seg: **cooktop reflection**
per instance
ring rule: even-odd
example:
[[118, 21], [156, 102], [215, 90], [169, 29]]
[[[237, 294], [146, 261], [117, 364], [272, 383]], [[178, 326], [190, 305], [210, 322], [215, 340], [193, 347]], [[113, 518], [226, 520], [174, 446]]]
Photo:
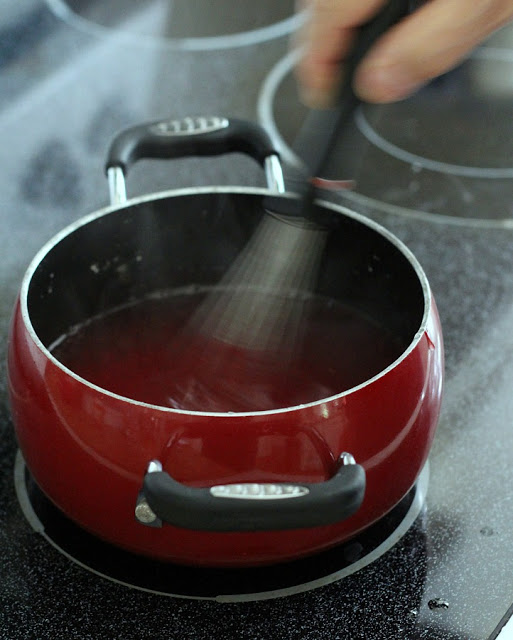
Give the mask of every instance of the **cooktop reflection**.
[[[392, 105], [364, 105], [356, 112], [353, 123], [341, 138], [325, 177], [332, 179], [355, 179], [356, 186], [352, 194], [343, 193], [343, 199], [370, 198], [382, 208], [400, 208], [447, 217], [480, 220], [513, 220], [513, 158], [511, 154], [511, 141], [513, 137], [513, 49], [509, 46], [513, 39], [513, 27], [508, 27], [493, 40], [474, 52], [470, 58], [458, 68], [439, 78], [410, 98]], [[284, 58], [272, 69], [261, 91], [259, 105], [260, 119], [270, 130], [285, 159], [294, 166], [300, 162], [301, 148], [308, 148], [311, 137], [315, 135], [316, 118], [322, 117], [322, 112], [310, 112], [300, 104], [292, 71], [298, 54], [293, 52]], [[303, 127], [308, 114], [309, 130]]]
[[[220, 602], [238, 602], [270, 599], [306, 592], [344, 579], [383, 556], [407, 533], [423, 511], [429, 476], [428, 465], [423, 469], [416, 484], [397, 506], [378, 522], [356, 537], [334, 548], [307, 558], [272, 566], [242, 569], [211, 569], [190, 567], [161, 562], [130, 553], [101, 540], [76, 525], [49, 501], [34, 481], [24, 462], [22, 454], [17, 452], [14, 475], [16, 494], [23, 513], [30, 525], [60, 552], [82, 567], [100, 576], [136, 589], [166, 596], [213, 600]], [[399, 573], [404, 581], [404, 571], [410, 571], [409, 582], [414, 594], [422, 594], [422, 585], [417, 584], [424, 545], [422, 527], [414, 535], [415, 552], [388, 562], [386, 572], [392, 576]], [[409, 570], [407, 564], [413, 562]], [[395, 567], [396, 562], [402, 566]]]
[[261, 0], [257, 3], [247, 0], [179, 0], [114, 0], [107, 3], [94, 0], [46, 0], [52, 11], [67, 22], [81, 29], [104, 34], [113, 31], [139, 36], [184, 48], [220, 48], [263, 41], [292, 31], [298, 20], [294, 10], [294, 0], [282, 0], [278, 3], [268, 0]]

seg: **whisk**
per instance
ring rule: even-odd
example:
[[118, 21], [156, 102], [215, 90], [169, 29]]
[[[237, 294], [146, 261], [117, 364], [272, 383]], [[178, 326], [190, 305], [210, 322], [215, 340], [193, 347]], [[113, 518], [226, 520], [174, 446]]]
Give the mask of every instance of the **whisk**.
[[[258, 228], [221, 282], [206, 299], [174, 342], [171, 370], [178, 381], [170, 397], [170, 406], [194, 410], [262, 410], [274, 407], [272, 399], [266, 400], [270, 387], [266, 380], [276, 378], [277, 369], [289, 377], [294, 373], [287, 365], [300, 344], [311, 295], [314, 291], [325, 244], [329, 231], [322, 226], [314, 202], [320, 177], [324, 176], [336, 144], [360, 102], [352, 88], [354, 72], [362, 58], [378, 37], [407, 12], [410, 0], [393, 0], [359, 30], [354, 46], [347, 60], [336, 106], [332, 109], [310, 112], [294, 145], [295, 152], [303, 161], [300, 179], [295, 185], [296, 198], [270, 194], [263, 199], [264, 212]], [[119, 135], [111, 145], [107, 166], [112, 204], [125, 202], [124, 172], [131, 163], [142, 157], [180, 157], [188, 155], [214, 155], [230, 151], [244, 151], [259, 159], [276, 158], [274, 150], [255, 133], [255, 126], [238, 120], [231, 134], [226, 136], [226, 130], [233, 121], [212, 117], [162, 121], [132, 128]], [[248, 389], [258, 399], [250, 407], [244, 397]], [[200, 132], [202, 136], [201, 152], [197, 140]], [[264, 391], [255, 395], [254, 390], [258, 385]]]
[[[269, 366], [285, 368], [289, 359], [299, 345], [310, 292], [315, 286], [320, 262], [328, 232], [316, 223], [313, 203], [317, 193], [314, 178], [323, 175], [341, 132], [351, 118], [355, 109], [360, 103], [352, 88], [354, 72], [358, 64], [375, 40], [405, 13], [408, 2], [403, 0], [390, 3], [371, 21], [361, 28], [350, 57], [347, 62], [337, 104], [332, 110], [311, 111], [295, 144], [296, 153], [303, 159], [303, 174], [296, 199], [267, 197], [264, 202], [266, 213], [255, 233], [223, 279], [219, 288], [207, 298], [190, 323], [196, 331], [221, 343], [245, 350], [247, 357], [258, 356], [260, 367], [269, 354]], [[198, 388], [196, 379], [185, 395], [191, 403]], [[214, 354], [209, 352], [205, 357], [210, 357], [209, 370], [215, 369]], [[219, 370], [216, 386], [222, 385], [223, 370]], [[226, 368], [226, 358], [220, 358], [219, 368]], [[205, 394], [201, 392], [201, 401], [205, 401]]]

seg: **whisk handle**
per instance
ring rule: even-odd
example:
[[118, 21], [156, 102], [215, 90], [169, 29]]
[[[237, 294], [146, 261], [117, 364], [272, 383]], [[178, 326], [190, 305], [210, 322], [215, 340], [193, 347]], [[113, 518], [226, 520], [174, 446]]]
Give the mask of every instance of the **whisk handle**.
[[[142, 491], [136, 509], [136, 517], [141, 522], [150, 526], [159, 526], [164, 522], [171, 525], [195, 530], [225, 532], [288, 530], [322, 526], [336, 523], [346, 519], [358, 510], [363, 500], [365, 489], [365, 472], [362, 466], [356, 464], [350, 454], [343, 454], [349, 462], [342, 464], [333, 477], [322, 483], [298, 483], [231, 484], [198, 489], [181, 484], [161, 469], [161, 464], [153, 460], [145, 477]], [[146, 515], [144, 519], [137, 516], [137, 509]]]
[[[352, 49], [344, 61], [344, 74], [333, 109], [311, 111], [303, 127], [304, 132], [295, 142], [295, 152], [302, 160], [310, 177], [323, 176], [341, 134], [352, 118], [355, 110], [362, 103], [352, 87], [355, 71], [366, 54], [374, 44], [386, 31], [409, 13], [412, 8], [412, 0], [389, 0], [377, 14], [359, 29]], [[309, 182], [305, 182], [303, 196], [307, 201], [303, 208], [308, 209], [314, 196], [314, 191]]]

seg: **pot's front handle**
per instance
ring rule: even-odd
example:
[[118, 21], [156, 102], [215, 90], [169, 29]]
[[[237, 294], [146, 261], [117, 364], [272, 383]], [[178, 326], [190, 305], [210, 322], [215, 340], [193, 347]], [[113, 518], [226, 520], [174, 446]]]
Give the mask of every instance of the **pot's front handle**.
[[136, 520], [149, 526], [161, 526], [163, 522], [174, 526], [195, 530], [218, 532], [245, 532], [285, 530], [316, 527], [338, 523], [355, 513], [362, 503], [365, 490], [365, 472], [362, 466], [357, 464], [351, 454], [343, 453], [340, 458], [340, 466], [334, 476], [325, 482], [292, 484], [287, 483], [235, 484], [218, 485], [207, 488], [195, 488], [180, 484], [164, 471], [159, 461], [152, 461], [148, 468], [135, 510]]
[[191, 156], [207, 156], [220, 155], [231, 152], [245, 153], [259, 162], [265, 171], [269, 188], [279, 193], [283, 193], [285, 189], [279, 156], [267, 132], [258, 124], [244, 120], [213, 116], [201, 116], [144, 123], [127, 129], [119, 133], [111, 143], [108, 153], [106, 168], [109, 184], [111, 203], [115, 205], [123, 204], [126, 200], [125, 176], [130, 166], [142, 158], [169, 159]]

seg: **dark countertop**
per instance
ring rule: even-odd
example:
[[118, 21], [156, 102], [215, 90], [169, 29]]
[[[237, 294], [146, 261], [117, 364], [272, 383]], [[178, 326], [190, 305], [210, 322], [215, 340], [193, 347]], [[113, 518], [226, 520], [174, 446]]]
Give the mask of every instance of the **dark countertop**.
[[[64, 2], [21, 0], [0, 15], [0, 639], [265, 638], [487, 640], [511, 605], [513, 591], [513, 216], [504, 191], [504, 219], [440, 217], [436, 212], [395, 209], [392, 201], [381, 205], [374, 194], [346, 196], [351, 207], [378, 220], [408, 244], [424, 266], [440, 310], [446, 345], [446, 398], [430, 461], [429, 495], [421, 514], [401, 541], [371, 564], [342, 580], [298, 595], [243, 604], [178, 599], [128, 589], [78, 567], [27, 524], [14, 493], [13, 471], [17, 447], [7, 405], [5, 358], [9, 319], [19, 284], [29, 261], [43, 243], [69, 222], [108, 204], [106, 181], [103, 174], [104, 151], [114, 133], [128, 124], [159, 118], [212, 112], [256, 119], [258, 96], [271, 67], [287, 54], [288, 35], [272, 33], [271, 39], [224, 47], [221, 42], [185, 41], [171, 32], [155, 36], [164, 10], [164, 3], [149, 2], [106, 25], [97, 2], [71, 3], [75, 14], [63, 11]], [[128, 178], [129, 193], [136, 194], [195, 184], [264, 184], [258, 169], [249, 160], [187, 161], [172, 166], [142, 162]], [[494, 125], [505, 137], [509, 130], [513, 106], [503, 104]], [[450, 606], [434, 608], [436, 598]]]

